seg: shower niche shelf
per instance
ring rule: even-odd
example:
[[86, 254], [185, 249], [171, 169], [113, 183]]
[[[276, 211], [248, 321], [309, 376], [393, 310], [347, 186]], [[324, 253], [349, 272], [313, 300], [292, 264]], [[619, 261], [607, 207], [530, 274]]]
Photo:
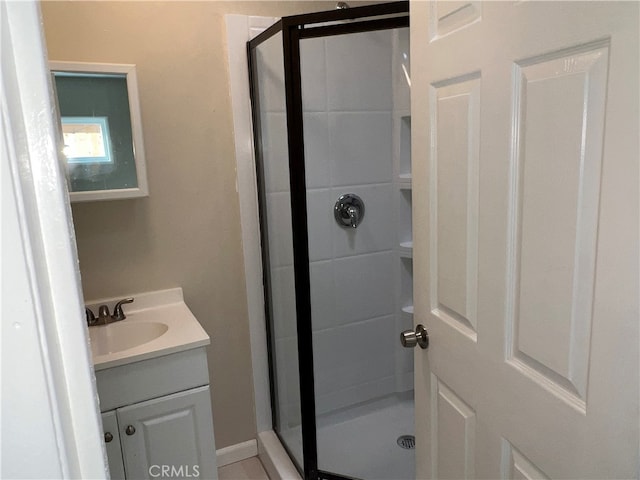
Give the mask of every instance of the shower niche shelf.
[[[394, 181], [395, 187], [397, 219], [396, 228], [397, 243], [395, 248], [397, 257], [399, 276], [397, 315], [399, 326], [404, 329], [413, 327], [413, 254], [412, 207], [412, 176], [411, 153], [411, 119], [410, 110], [403, 108], [396, 108], [393, 116], [394, 126]], [[403, 88], [404, 82], [397, 82], [395, 88]], [[397, 90], [395, 99], [403, 97]]]
[[411, 241], [400, 242], [398, 249], [399, 255], [404, 258], [412, 258], [413, 254], [413, 242]]
[[412, 187], [412, 177], [411, 173], [407, 173], [403, 174], [399, 174], [397, 178], [397, 184], [399, 189], [404, 190], [410, 190]]
[[399, 180], [402, 179], [408, 178], [409, 182], [411, 181], [411, 116], [407, 114], [401, 114], [399, 118], [399, 157], [398, 174]]
[[401, 263], [400, 268], [400, 307], [402, 312], [406, 314], [413, 314], [413, 263], [411, 258], [401, 257], [400, 262]]
[[402, 315], [406, 318], [408, 322], [412, 322], [413, 321], [414, 307], [413, 305], [408, 305], [410, 306], [406, 306], [401, 309]]
[[398, 221], [398, 241], [401, 247], [413, 246], [412, 227], [412, 190], [403, 188], [399, 190]]

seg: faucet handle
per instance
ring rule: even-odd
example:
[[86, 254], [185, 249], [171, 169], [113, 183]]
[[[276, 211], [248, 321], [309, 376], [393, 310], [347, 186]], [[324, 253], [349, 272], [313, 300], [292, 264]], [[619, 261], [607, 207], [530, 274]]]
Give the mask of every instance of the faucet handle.
[[99, 305], [98, 315], [98, 319], [103, 323], [106, 323], [106, 321], [110, 315], [108, 305]]
[[350, 225], [353, 229], [357, 228], [360, 220], [360, 210], [358, 207], [354, 206], [349, 206], [347, 210], [348, 215], [349, 217]]
[[85, 312], [87, 325], [90, 326], [94, 325], [97, 323], [97, 319], [95, 315], [91, 309], [87, 307], [85, 307]]
[[114, 311], [112, 317], [115, 320], [123, 320], [127, 317], [126, 316], [122, 308], [123, 303], [124, 304], [129, 304], [134, 302], [134, 298], [132, 297], [128, 297], [117, 302], [114, 308]]

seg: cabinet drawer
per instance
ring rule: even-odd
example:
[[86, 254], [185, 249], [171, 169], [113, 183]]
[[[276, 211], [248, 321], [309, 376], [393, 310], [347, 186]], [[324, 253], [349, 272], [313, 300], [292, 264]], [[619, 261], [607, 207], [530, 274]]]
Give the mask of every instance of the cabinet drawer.
[[206, 352], [204, 347], [180, 352], [124, 365], [103, 370], [96, 371], [96, 380], [101, 412], [112, 410], [123, 406], [209, 384], [209, 379]]

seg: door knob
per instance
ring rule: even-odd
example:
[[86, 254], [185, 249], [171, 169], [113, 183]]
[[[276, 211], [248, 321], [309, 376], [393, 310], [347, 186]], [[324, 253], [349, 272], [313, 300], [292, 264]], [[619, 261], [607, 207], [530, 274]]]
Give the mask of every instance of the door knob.
[[131, 425], [128, 425], [125, 430], [125, 433], [130, 436], [134, 434], [136, 431], [135, 427]]
[[423, 325], [418, 324], [415, 330], [407, 330], [403, 331], [400, 335], [400, 340], [403, 347], [408, 348], [412, 348], [418, 345], [423, 349], [427, 349], [429, 345], [429, 336], [427, 331]]
[[104, 435], [104, 437], [105, 443], [109, 443], [113, 440], [113, 436], [110, 432], [106, 432]]

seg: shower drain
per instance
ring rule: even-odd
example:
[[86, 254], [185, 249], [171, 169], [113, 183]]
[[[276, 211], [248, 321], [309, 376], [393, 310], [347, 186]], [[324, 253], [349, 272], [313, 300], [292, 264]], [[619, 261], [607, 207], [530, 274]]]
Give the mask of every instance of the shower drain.
[[406, 449], [414, 449], [415, 447], [415, 437], [412, 435], [403, 435], [399, 437], [398, 436], [397, 443], [401, 448]]

